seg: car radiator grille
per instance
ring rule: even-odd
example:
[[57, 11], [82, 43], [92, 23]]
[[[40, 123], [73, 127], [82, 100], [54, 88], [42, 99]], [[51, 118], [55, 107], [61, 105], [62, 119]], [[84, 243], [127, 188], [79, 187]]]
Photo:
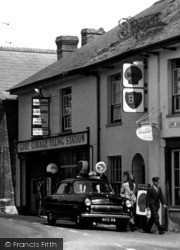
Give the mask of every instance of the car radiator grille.
[[122, 214], [123, 212], [123, 207], [121, 206], [104, 205], [92, 205], [91, 208], [91, 213], [107, 213], [118, 214]]

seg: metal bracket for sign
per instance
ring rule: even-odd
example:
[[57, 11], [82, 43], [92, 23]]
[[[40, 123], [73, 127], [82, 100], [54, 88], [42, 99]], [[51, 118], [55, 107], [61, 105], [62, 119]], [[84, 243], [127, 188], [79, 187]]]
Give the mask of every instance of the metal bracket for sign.
[[[140, 119], [136, 121], [136, 124], [140, 126], [142, 123], [146, 123], [145, 122], [141, 122], [150, 116], [149, 115], [148, 113], [147, 113], [143, 115]], [[148, 122], [147, 120], [146, 122]]]

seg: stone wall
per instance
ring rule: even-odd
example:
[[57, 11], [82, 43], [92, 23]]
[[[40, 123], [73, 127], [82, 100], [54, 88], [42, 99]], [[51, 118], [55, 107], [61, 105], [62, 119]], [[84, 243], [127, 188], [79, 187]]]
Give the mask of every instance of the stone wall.
[[8, 202], [12, 205], [14, 205], [15, 177], [15, 159], [16, 155], [15, 148], [15, 143], [17, 139], [17, 101], [13, 100], [8, 100], [10, 101], [1, 101], [0, 106], [0, 199], [8, 199]]

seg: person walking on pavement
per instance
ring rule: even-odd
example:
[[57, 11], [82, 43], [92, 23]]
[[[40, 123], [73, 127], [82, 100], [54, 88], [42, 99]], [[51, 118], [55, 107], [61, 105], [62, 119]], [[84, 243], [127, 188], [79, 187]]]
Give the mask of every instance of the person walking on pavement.
[[131, 213], [131, 217], [129, 221], [131, 226], [131, 229], [133, 232], [135, 224], [134, 219], [134, 211], [136, 199], [135, 193], [136, 191], [136, 184], [134, 182], [134, 176], [131, 174], [130, 176], [127, 172], [126, 175], [127, 173], [127, 178], [126, 182], [123, 183], [121, 188], [120, 195], [121, 197], [125, 197], [131, 201], [132, 207]]
[[149, 213], [149, 211], [151, 212], [151, 216], [147, 223], [146, 230], [147, 233], [150, 233], [153, 225], [155, 223], [158, 229], [159, 233], [160, 234], [164, 234], [165, 232], [160, 224], [159, 220], [159, 216], [158, 212], [160, 207], [160, 202], [166, 209], [165, 200], [162, 191], [162, 190], [159, 186], [159, 177], [153, 177], [152, 180], [153, 184], [150, 187], [147, 192], [146, 201], [146, 206]]

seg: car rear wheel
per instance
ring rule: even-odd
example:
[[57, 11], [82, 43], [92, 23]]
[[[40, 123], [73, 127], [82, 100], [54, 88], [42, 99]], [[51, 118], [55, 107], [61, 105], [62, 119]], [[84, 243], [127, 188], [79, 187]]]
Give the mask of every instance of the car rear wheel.
[[120, 231], [126, 231], [127, 229], [127, 225], [128, 221], [123, 219], [119, 219], [118, 221], [117, 219], [116, 226], [117, 230]]
[[57, 220], [53, 217], [51, 212], [47, 214], [47, 221], [49, 225], [55, 225], [56, 221]]

